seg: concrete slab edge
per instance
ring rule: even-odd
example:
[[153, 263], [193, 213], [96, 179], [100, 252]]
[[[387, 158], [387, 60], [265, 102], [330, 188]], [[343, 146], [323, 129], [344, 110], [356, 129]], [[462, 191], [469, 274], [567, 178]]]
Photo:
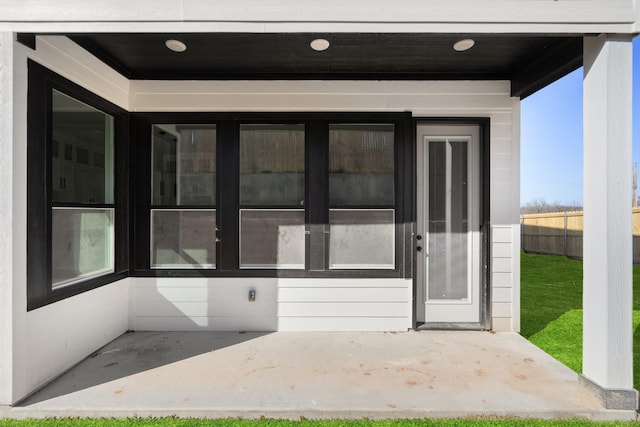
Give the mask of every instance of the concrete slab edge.
[[143, 409], [138, 410], [108, 409], [38, 409], [14, 407], [0, 407], [0, 418], [17, 419], [68, 418], [72, 417], [89, 418], [160, 418], [165, 417], [215, 419], [231, 418], [246, 419], [258, 419], [263, 418], [297, 420], [304, 419], [370, 419], [374, 420], [397, 419], [458, 419], [491, 417], [509, 419], [515, 418], [526, 419], [581, 419], [597, 421], [636, 421], [638, 413], [634, 410], [534, 411], [529, 410], [517, 411], [473, 410], [464, 411], [444, 410], [399, 410], [395, 411], [387, 410], [358, 410], [286, 409], [261, 409], [257, 408], [219, 409]]
[[579, 377], [582, 384], [590, 391], [599, 398], [606, 409], [621, 410], [632, 410], [637, 411], [640, 407], [638, 391], [634, 389], [618, 389], [604, 388], [583, 375], [581, 373]]

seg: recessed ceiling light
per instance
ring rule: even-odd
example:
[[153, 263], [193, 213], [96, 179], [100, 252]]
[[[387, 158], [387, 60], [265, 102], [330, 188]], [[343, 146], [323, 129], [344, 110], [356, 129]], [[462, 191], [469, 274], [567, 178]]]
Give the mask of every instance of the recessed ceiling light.
[[461, 52], [466, 51], [470, 49], [475, 45], [475, 41], [472, 39], [464, 39], [457, 41], [453, 46], [454, 50]]
[[310, 47], [316, 51], [322, 51], [326, 50], [330, 47], [330, 43], [327, 39], [318, 38], [310, 42]]
[[165, 41], [165, 43], [166, 47], [171, 50], [175, 52], [184, 52], [187, 48], [187, 46], [182, 42], [178, 40], [173, 39], [169, 39]]

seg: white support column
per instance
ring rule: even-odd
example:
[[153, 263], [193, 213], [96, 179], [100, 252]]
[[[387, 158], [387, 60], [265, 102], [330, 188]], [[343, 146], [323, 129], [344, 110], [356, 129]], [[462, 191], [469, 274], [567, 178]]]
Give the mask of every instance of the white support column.
[[633, 389], [632, 333], [632, 228], [631, 213], [632, 167], [632, 45], [630, 36], [611, 36], [601, 35], [584, 37], [584, 117], [584, 288], [583, 375], [602, 397], [606, 407], [614, 409], [637, 409], [637, 395]]
[[13, 367], [13, 285], [12, 228], [12, 189], [13, 181], [12, 176], [13, 140], [12, 136], [13, 122], [13, 33], [5, 32], [0, 32], [0, 405], [12, 403]]
[[26, 169], [27, 62], [25, 50], [18, 47], [13, 32], [0, 31], [0, 406], [14, 403], [28, 393], [25, 382], [26, 324], [26, 233], [27, 227], [26, 184], [27, 180]]

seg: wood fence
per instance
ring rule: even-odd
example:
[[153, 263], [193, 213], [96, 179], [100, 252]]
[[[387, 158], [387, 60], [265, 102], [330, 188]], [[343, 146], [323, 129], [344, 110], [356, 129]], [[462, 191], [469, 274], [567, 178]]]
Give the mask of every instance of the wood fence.
[[[521, 248], [526, 252], [559, 255], [582, 259], [583, 247], [582, 241], [583, 231], [583, 211], [563, 212], [537, 214], [529, 214], [521, 215]], [[640, 208], [634, 208], [632, 213], [633, 225], [633, 264], [640, 264]]]

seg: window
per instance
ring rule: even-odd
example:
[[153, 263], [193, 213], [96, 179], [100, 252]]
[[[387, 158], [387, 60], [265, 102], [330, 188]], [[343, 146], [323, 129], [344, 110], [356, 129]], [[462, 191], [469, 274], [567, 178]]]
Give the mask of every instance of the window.
[[126, 248], [126, 210], [118, 207], [126, 204], [128, 172], [127, 157], [121, 149], [119, 162], [116, 157], [127, 116], [122, 110], [61, 77], [29, 61], [28, 139], [28, 207], [29, 223], [27, 248], [28, 252], [28, 308], [32, 309], [110, 282], [126, 276], [128, 252]]
[[51, 194], [52, 206], [51, 210], [52, 282], [53, 289], [114, 271], [114, 226], [113, 149], [114, 121], [113, 117], [83, 103], [54, 89], [52, 93], [52, 144], [65, 146], [64, 156], [57, 156], [59, 150], [51, 150]]
[[150, 212], [151, 236], [151, 268], [216, 268], [217, 217], [216, 212], [216, 142], [217, 134], [215, 125], [167, 124], [154, 124], [151, 128], [151, 194], [152, 208]]
[[406, 125], [411, 120], [408, 114], [275, 113], [271, 114], [227, 113], [136, 113], [132, 115], [132, 135], [136, 141], [132, 156], [140, 160], [132, 170], [133, 224], [133, 274], [138, 276], [233, 277], [399, 277], [411, 273], [403, 257], [405, 241], [411, 242], [410, 226], [402, 200], [411, 199], [412, 183], [411, 169], [400, 168], [402, 158], [410, 159], [413, 140], [404, 141]]
[[394, 147], [395, 133], [393, 124], [330, 124], [329, 129], [329, 199], [330, 207], [329, 220], [330, 230], [329, 253], [329, 269], [395, 269], [395, 152]]
[[304, 125], [242, 124], [240, 128], [240, 268], [272, 268], [305, 269], [305, 216], [304, 205], [305, 191], [304, 187], [305, 135]]

